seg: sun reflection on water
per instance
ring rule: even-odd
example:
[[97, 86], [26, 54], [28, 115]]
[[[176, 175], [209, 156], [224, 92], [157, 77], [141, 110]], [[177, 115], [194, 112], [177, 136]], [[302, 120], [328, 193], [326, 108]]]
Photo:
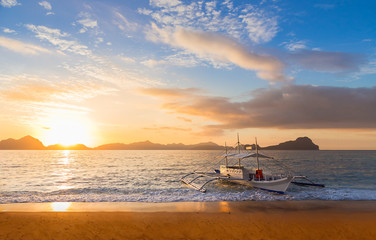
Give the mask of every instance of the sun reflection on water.
[[67, 211], [69, 207], [70, 207], [72, 203], [70, 202], [54, 202], [52, 203], [51, 204], [52, 210], [55, 211]]
[[73, 158], [70, 150], [63, 150], [61, 156], [58, 160], [59, 168], [56, 169], [55, 175], [60, 177], [59, 178], [56, 183], [58, 184], [57, 186], [58, 190], [65, 190], [70, 189], [74, 187], [69, 183], [72, 178], [74, 177], [73, 174], [73, 170], [71, 165], [74, 160], [74, 158]]
[[64, 157], [60, 159], [60, 163], [65, 164], [71, 163], [70, 162], [70, 157], [69, 159], [70, 151], [71, 150], [63, 150], [63, 153]]

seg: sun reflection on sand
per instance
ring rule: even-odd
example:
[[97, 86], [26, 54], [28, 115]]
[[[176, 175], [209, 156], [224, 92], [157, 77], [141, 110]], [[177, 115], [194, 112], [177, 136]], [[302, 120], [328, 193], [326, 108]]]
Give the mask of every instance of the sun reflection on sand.
[[227, 202], [221, 201], [223, 202], [219, 202], [220, 210], [222, 212], [230, 212], [230, 210], [229, 203]]
[[54, 202], [52, 203], [51, 204], [52, 210], [55, 211], [67, 211], [69, 207], [70, 207], [72, 203], [70, 202]]

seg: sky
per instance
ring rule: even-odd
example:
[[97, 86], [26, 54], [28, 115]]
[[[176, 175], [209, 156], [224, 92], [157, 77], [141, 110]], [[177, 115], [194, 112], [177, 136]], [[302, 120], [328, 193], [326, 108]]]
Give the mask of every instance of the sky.
[[41, 140], [45, 145], [82, 143], [92, 147], [107, 143], [128, 143], [148, 140], [158, 143], [182, 143], [189, 144], [211, 141], [222, 145], [235, 143], [238, 132], [242, 143], [253, 143], [255, 136], [262, 147], [308, 135], [322, 149], [376, 149], [376, 17], [376, 1], [285, 1], [279, 0], [243, 1], [124, 0], [91, 1], [71, 0], [60, 1], [0, 0], [0, 139], [15, 138], [31, 135]]

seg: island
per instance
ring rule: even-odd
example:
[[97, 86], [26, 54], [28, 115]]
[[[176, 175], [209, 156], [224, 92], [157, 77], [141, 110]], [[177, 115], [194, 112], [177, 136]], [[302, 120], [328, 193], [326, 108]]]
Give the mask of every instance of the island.
[[319, 150], [319, 146], [313, 143], [313, 142], [310, 138], [306, 137], [300, 137], [293, 141], [288, 141], [281, 143], [277, 145], [270, 146], [261, 148], [263, 150]]
[[[83, 144], [79, 144], [68, 146], [58, 144], [46, 146], [39, 140], [29, 135], [17, 140], [11, 138], [0, 141], [0, 150], [223, 150], [225, 147], [212, 142], [207, 142], [187, 145], [180, 143], [165, 144], [153, 143], [149, 141], [137, 142], [128, 144], [120, 143], [113, 143], [101, 145], [93, 148], [88, 147]], [[307, 137], [300, 137], [296, 139], [297, 140], [284, 142], [276, 145], [265, 147], [258, 147], [263, 150], [319, 150], [319, 146], [313, 143], [311, 139]], [[255, 145], [246, 144], [241, 146], [242, 149], [255, 149]], [[232, 147], [228, 147], [228, 149], [232, 149]]]

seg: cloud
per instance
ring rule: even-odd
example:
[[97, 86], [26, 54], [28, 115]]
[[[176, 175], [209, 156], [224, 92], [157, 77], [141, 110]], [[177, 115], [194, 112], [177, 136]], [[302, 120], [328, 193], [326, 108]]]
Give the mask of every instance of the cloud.
[[146, 127], [142, 129], [147, 130], [151, 130], [155, 131], [166, 130], [181, 131], [190, 131], [193, 129], [189, 128], [185, 128], [173, 127], [161, 126], [163, 127]]
[[43, 26], [37, 26], [30, 24], [25, 24], [26, 28], [35, 33], [37, 38], [48, 41], [49, 42], [60, 50], [64, 52], [69, 52], [81, 55], [90, 55], [91, 53], [87, 46], [79, 44], [76, 41], [63, 39], [69, 36], [69, 34], [62, 32], [58, 29], [54, 29]]
[[197, 90], [193, 93], [187, 89], [144, 89], [143, 93], [163, 99], [165, 103], [163, 104], [162, 108], [175, 113], [201, 117], [208, 120], [219, 123], [205, 126], [203, 130], [219, 134], [222, 130], [229, 129], [255, 128], [306, 129], [323, 129], [327, 128], [340, 129], [359, 129], [376, 128], [376, 111], [374, 111], [376, 104], [376, 87], [370, 88], [349, 88], [301, 85], [286, 85], [281, 88], [274, 88], [260, 89], [253, 91], [250, 100], [242, 102], [232, 102], [230, 98], [200, 95]]
[[18, 0], [1, 0], [0, 5], [2, 5], [4, 7], [10, 8], [18, 5], [22, 5], [16, 1]]
[[115, 18], [114, 22], [115, 26], [116, 24], [120, 30], [124, 31], [128, 30], [132, 31], [136, 31], [138, 29], [138, 25], [135, 23], [129, 22], [125, 16], [124, 16], [120, 13], [116, 11], [114, 13]]
[[144, 72], [140, 72], [132, 67], [127, 68], [121, 67], [117, 64], [113, 63], [111, 59], [104, 57], [92, 56], [84, 62], [77, 62], [65, 63], [61, 66], [70, 72], [75, 76], [84, 79], [90, 79], [111, 84], [112, 85], [117, 86], [123, 89], [135, 88], [139, 87], [152, 86], [159, 86], [162, 84], [157, 80], [144, 76]]
[[15, 33], [16, 31], [8, 28], [4, 28], [3, 31], [5, 33]]
[[42, 1], [37, 3], [45, 9], [51, 11], [52, 9], [52, 7], [50, 3], [46, 1]]
[[120, 59], [126, 63], [135, 63], [136, 62], [133, 58], [121, 56]]
[[182, 121], [188, 122], [192, 122], [192, 120], [187, 118], [178, 116], [177, 119], [184, 120]]
[[181, 4], [181, 1], [177, 0], [150, 0], [150, 5], [160, 7], [173, 7], [178, 5]]
[[[95, 34], [97, 35], [99, 34], [98, 25], [98, 21], [93, 19], [93, 18], [90, 13], [86, 12], [80, 12], [78, 16], [79, 19], [75, 22], [82, 26], [82, 27], [79, 31], [79, 33], [84, 33], [88, 31], [89, 29], [94, 30]], [[76, 23], [72, 24], [75, 25], [75, 24]]]
[[[23, 75], [14, 76], [8, 75], [0, 75], [0, 78], [4, 84], [0, 91], [0, 95], [7, 100], [26, 102], [55, 102], [57, 101], [64, 102], [68, 101], [79, 102], [86, 99], [115, 90], [103, 84], [97, 83], [93, 81], [87, 81], [75, 79], [74, 81], [63, 80], [59, 81], [47, 80], [36, 75], [29, 75], [25, 74]], [[55, 79], [54, 77], [50, 77], [50, 79]]]
[[1, 46], [15, 52], [23, 54], [32, 55], [38, 55], [42, 53], [46, 53], [50, 54], [53, 53], [49, 50], [45, 48], [38, 46], [32, 44], [24, 43], [20, 41], [0, 36], [0, 46]]
[[166, 61], [162, 60], [156, 60], [151, 59], [141, 62], [143, 65], [150, 67], [155, 67], [157, 65], [162, 65], [167, 63]]
[[185, 30], [186, 29], [179, 29], [176, 31], [171, 31], [171, 29], [159, 29], [156, 25], [152, 25], [154, 35], [148, 36], [152, 40], [167, 43], [175, 47], [179, 47], [185, 50], [193, 53], [200, 57], [208, 58], [209, 57], [220, 62], [231, 63], [245, 69], [256, 71], [258, 76], [263, 79], [273, 82], [284, 81], [289, 81], [290, 79], [284, 75], [284, 65], [281, 61], [274, 57], [269, 55], [263, 55], [248, 51], [245, 47], [241, 45], [235, 40], [218, 34]]
[[91, 111], [88, 107], [80, 106], [81, 102], [99, 95], [104, 95], [117, 90], [100, 83], [93, 81], [87, 81], [75, 78], [70, 80], [60, 79], [53, 76], [49, 76], [45, 78], [35, 75], [30, 75], [24, 74], [15, 76], [9, 75], [0, 75], [1, 86], [0, 89], [0, 98], [2, 103], [10, 105], [18, 112], [23, 112], [24, 116], [28, 116], [29, 115], [34, 118], [37, 118], [44, 114], [47, 115], [57, 111], [69, 113], [77, 113], [81, 114]]
[[144, 94], [147, 95], [159, 97], [173, 97], [171, 98], [180, 97], [189, 97], [193, 94], [201, 92], [201, 90], [196, 88], [188, 88], [184, 89], [176, 88], [141, 88], [140, 87], [139, 92]]
[[210, 32], [219, 32], [223, 34], [239, 40], [246, 38], [250, 39], [253, 43], [263, 43], [272, 40], [278, 32], [278, 22], [275, 14], [276, 10], [271, 6], [268, 10], [265, 5], [263, 9], [259, 9], [256, 5], [246, 4], [239, 4], [235, 8], [232, 1], [226, 1], [220, 4], [214, 1], [189, 1], [186, 3], [179, 1], [154, 0], [150, 2], [150, 9], [137, 9], [140, 14], [148, 15], [152, 18], [154, 23], [161, 27], [182, 28]]
[[303, 49], [307, 48], [306, 47], [306, 42], [301, 40], [299, 41], [295, 41], [285, 42], [281, 44], [288, 50], [291, 51], [295, 51]]
[[265, 11], [258, 10], [252, 6], [248, 10], [244, 10], [245, 14], [239, 16], [246, 25], [245, 27], [248, 31], [249, 37], [252, 41], [256, 43], [269, 42], [274, 38], [278, 31], [278, 23], [276, 17], [266, 17]]
[[356, 78], [358, 78], [363, 75], [367, 75], [376, 74], [376, 59], [374, 58], [369, 61], [368, 64], [361, 66], [359, 72], [356, 72], [353, 76]]
[[97, 21], [95, 20], [91, 20], [93, 19], [85, 18], [87, 19], [83, 19], [76, 21], [85, 27], [88, 28], [94, 28], [98, 26]]
[[360, 54], [337, 52], [320, 51], [304, 50], [303, 49], [298, 51], [291, 55], [294, 60], [299, 64], [305, 68], [308, 69], [323, 72], [337, 72], [354, 71], [358, 71], [361, 65], [368, 63], [365, 55]]

